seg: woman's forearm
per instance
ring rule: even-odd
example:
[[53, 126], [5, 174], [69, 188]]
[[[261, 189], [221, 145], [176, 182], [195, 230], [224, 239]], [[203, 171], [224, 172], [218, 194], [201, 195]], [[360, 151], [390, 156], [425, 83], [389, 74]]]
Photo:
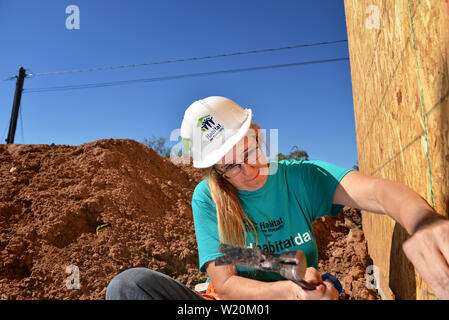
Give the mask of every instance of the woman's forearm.
[[400, 183], [388, 180], [381, 180], [377, 188], [377, 199], [384, 209], [384, 212], [391, 217], [405, 228], [407, 232], [411, 235], [416, 231], [419, 226], [427, 221], [435, 218], [439, 216], [427, 202], [424, 198], [407, 186]]
[[283, 300], [294, 299], [292, 285], [296, 285], [293, 282], [286, 280], [271, 282], [265, 282], [234, 275], [226, 280], [222, 287], [221, 292], [217, 292], [220, 298], [224, 300]]

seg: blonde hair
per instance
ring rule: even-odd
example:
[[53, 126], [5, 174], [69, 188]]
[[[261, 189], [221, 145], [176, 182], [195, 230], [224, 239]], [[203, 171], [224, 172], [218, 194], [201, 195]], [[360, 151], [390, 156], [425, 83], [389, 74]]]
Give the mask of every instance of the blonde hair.
[[[209, 187], [217, 212], [218, 234], [219, 234], [220, 242], [242, 247], [246, 246], [247, 232], [254, 232], [256, 239], [256, 246], [257, 244], [257, 232], [254, 225], [247, 216], [242, 207], [238, 196], [237, 189], [228, 181], [220, 175], [212, 167], [208, 169]], [[260, 130], [260, 128], [257, 124], [251, 123], [250, 128], [255, 134], [256, 139], [259, 144], [264, 142], [264, 137]]]

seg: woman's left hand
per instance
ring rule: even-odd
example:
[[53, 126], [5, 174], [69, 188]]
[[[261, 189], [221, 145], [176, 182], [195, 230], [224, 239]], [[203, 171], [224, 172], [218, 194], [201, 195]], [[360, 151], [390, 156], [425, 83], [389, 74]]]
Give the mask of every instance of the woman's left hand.
[[403, 243], [403, 248], [404, 252], [408, 258], [413, 264], [425, 282], [433, 289], [436, 296], [440, 299], [449, 299], [449, 220], [439, 216], [435, 216], [422, 223], [408, 240]]
[[313, 290], [305, 290], [295, 283], [291, 282], [294, 286], [294, 295], [296, 299], [303, 300], [338, 300], [339, 293], [332, 283], [326, 281], [322, 282], [321, 274], [313, 267], [308, 267], [305, 272], [304, 280], [317, 287]]

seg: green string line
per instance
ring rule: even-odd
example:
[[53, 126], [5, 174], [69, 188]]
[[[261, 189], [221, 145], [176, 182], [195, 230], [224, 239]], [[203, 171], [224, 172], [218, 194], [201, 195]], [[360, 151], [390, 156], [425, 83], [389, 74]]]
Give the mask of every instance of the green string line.
[[424, 129], [426, 145], [426, 152], [428, 165], [430, 185], [432, 208], [434, 208], [434, 197], [432, 185], [431, 169], [429, 153], [429, 147], [427, 129], [427, 120], [426, 122], [427, 117], [425, 113], [423, 94], [422, 86], [420, 77], [418, 56], [417, 52], [418, 48], [417, 49], [415, 38], [413, 18], [411, 13], [411, 9], [410, 0], [408, 0], [408, 6], [411, 25], [412, 36], [414, 49], [415, 53], [415, 57], [417, 70], [417, 74], [420, 93], [422, 112], [424, 124]]
[[[429, 172], [429, 176], [431, 193], [432, 208], [434, 208], [434, 198], [432, 184], [431, 169], [429, 153], [429, 148], [427, 130], [427, 115], [425, 112], [423, 95], [422, 84], [421, 84], [419, 63], [417, 51], [418, 49], [416, 45], [415, 37], [414, 28], [413, 18], [411, 14], [411, 7], [410, 0], [408, 0], [408, 6], [410, 18], [412, 35], [417, 70], [417, 74], [420, 93], [420, 97], [424, 124], [424, 131], [426, 143], [426, 152]], [[425, 289], [423, 292], [424, 295], [429, 294], [435, 296], [436, 300], [440, 300], [435, 294], [427, 292]]]

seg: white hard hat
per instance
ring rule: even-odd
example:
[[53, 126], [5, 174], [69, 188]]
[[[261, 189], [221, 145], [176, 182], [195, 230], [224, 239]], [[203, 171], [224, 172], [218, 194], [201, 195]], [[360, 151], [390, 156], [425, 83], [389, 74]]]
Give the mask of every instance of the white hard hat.
[[251, 123], [252, 113], [252, 109], [244, 109], [236, 103], [228, 98], [217, 96], [212, 96], [194, 102], [186, 109], [181, 127], [181, 138], [185, 148], [192, 153], [193, 161], [193, 166], [197, 168], [205, 168], [213, 166], [215, 164], [232, 149], [234, 145], [246, 135]]

